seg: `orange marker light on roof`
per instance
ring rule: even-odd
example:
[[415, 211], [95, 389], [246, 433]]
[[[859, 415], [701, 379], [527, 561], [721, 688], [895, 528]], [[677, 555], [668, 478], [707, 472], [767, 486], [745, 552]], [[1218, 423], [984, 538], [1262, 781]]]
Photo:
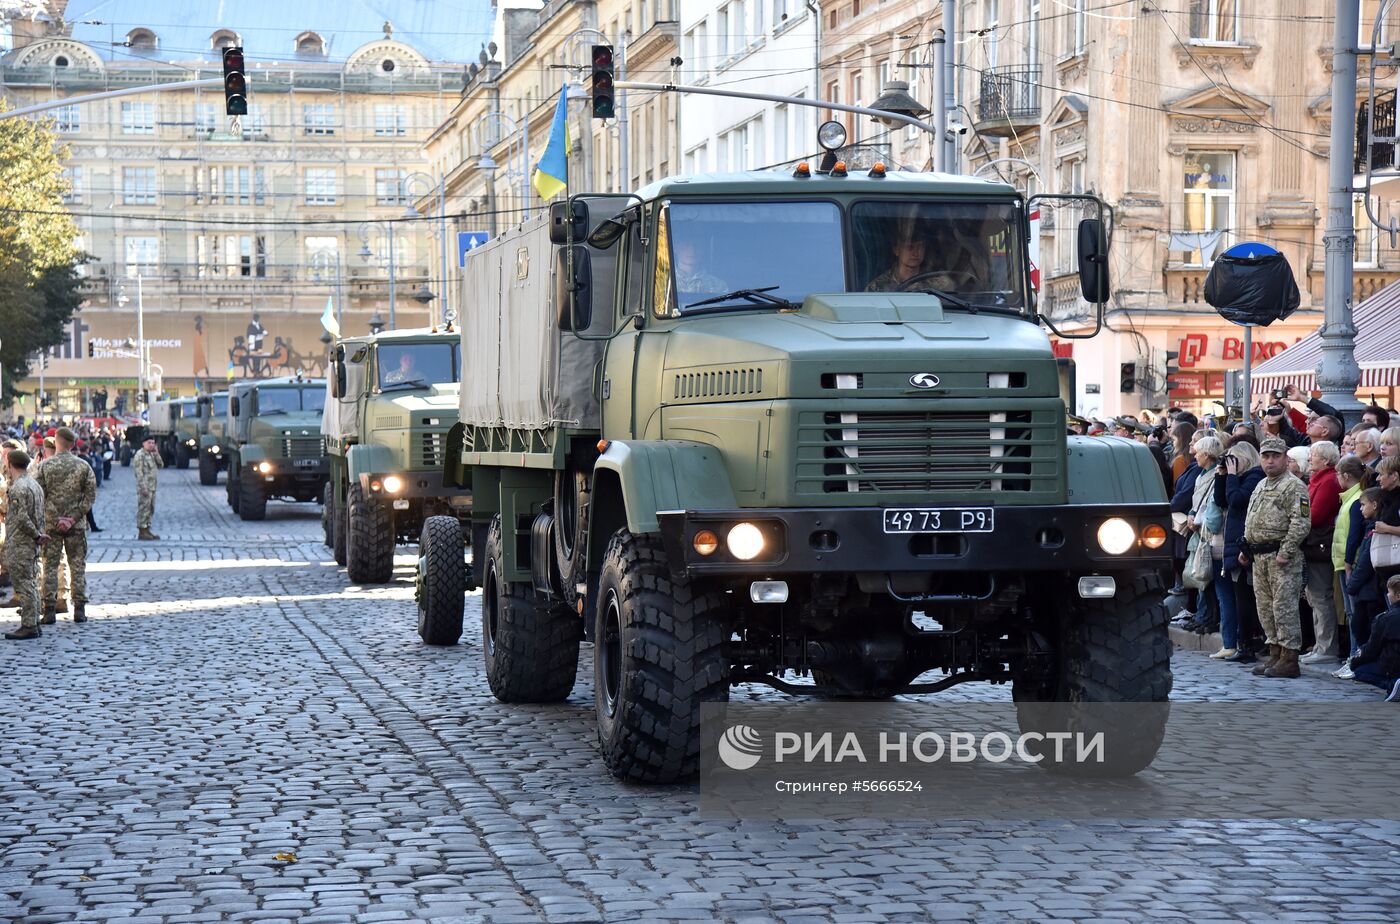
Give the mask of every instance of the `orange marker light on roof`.
[[606, 439], [601, 439], [596, 443], [597, 450], [601, 453], [606, 452], [610, 445], [610, 441]]
[[843, 161], [837, 161], [831, 172], [831, 176], [838, 177], [843, 177], [847, 176], [847, 164]]
[[810, 178], [811, 172], [809, 164], [804, 161], [797, 164], [794, 170], [794, 178]]
[[871, 168], [869, 172], [869, 176], [875, 178], [883, 178], [886, 174], [886, 168], [884, 164], [880, 162], [876, 162]]

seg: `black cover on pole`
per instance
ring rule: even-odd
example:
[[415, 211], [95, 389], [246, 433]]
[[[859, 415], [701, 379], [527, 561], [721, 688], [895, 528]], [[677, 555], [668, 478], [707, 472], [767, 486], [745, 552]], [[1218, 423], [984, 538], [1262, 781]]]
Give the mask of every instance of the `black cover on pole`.
[[1228, 252], [1215, 261], [1207, 277], [1204, 296], [1223, 318], [1234, 323], [1266, 326], [1277, 320], [1285, 319], [1299, 307], [1300, 295], [1291, 269], [1283, 253], [1254, 256], [1230, 256]]

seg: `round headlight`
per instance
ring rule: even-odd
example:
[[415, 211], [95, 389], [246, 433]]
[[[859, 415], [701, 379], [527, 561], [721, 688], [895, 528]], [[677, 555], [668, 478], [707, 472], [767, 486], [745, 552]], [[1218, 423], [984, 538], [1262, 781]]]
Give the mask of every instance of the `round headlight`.
[[388, 493], [398, 493], [403, 489], [404, 485], [402, 479], [396, 475], [388, 475], [383, 480], [383, 488]]
[[267, 474], [271, 472], [273, 467], [270, 462], [264, 461], [257, 464], [257, 470], [263, 474]]
[[727, 538], [728, 550], [734, 557], [744, 561], [749, 561], [756, 557], [762, 552], [764, 545], [764, 538], [762, 532], [754, 525], [746, 522], [735, 525], [729, 532]]
[[818, 141], [822, 148], [829, 151], [845, 146], [847, 135], [846, 128], [841, 122], [833, 120], [824, 123], [819, 127], [817, 135]]
[[219, 454], [221, 451], [220, 446], [216, 445], [211, 446], [209, 451], [214, 454]]
[[709, 556], [717, 550], [719, 545], [719, 539], [714, 531], [707, 529], [702, 529], [695, 534], [692, 541], [693, 547], [697, 553], [703, 556]]
[[1104, 521], [1097, 531], [1097, 539], [1099, 544], [1104, 551], [1114, 555], [1121, 555], [1132, 549], [1137, 540], [1136, 532], [1131, 524], [1124, 519], [1115, 517]]
[[1149, 549], [1155, 550], [1160, 548], [1166, 543], [1167, 535], [1165, 528], [1160, 524], [1152, 523], [1144, 527], [1141, 534], [1143, 545]]

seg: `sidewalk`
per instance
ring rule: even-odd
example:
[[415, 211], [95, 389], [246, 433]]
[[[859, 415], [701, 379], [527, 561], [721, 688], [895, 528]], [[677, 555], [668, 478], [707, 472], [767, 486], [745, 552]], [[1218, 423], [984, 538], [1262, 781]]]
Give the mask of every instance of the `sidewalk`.
[[[1171, 625], [1169, 629], [1169, 635], [1175, 648], [1179, 650], [1206, 656], [1217, 651], [1224, 645], [1219, 632], [1201, 634]], [[1300, 667], [1304, 675], [1325, 678], [1335, 683], [1349, 685], [1354, 682], [1331, 677], [1331, 672], [1339, 668], [1341, 661], [1331, 660], [1314, 664], [1300, 662]], [[1173, 616], [1181, 610], [1180, 597], [1168, 597], [1168, 610]]]

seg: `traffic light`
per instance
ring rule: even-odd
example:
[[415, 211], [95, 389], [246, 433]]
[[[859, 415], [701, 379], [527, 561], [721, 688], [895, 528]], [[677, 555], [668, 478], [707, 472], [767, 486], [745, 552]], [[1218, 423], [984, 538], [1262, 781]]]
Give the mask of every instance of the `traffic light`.
[[94, 353], [95, 353], [93, 341], [89, 339], [87, 343], [87, 354], [89, 358], [94, 358]]
[[592, 77], [591, 81], [592, 101], [592, 116], [596, 119], [606, 119], [613, 118], [615, 113], [614, 94], [614, 58], [613, 47], [609, 45], [592, 45]]
[[1136, 391], [1136, 363], [1132, 362], [1128, 362], [1120, 364], [1120, 392], [1126, 394]]
[[227, 47], [223, 52], [224, 87], [227, 115], [240, 116], [247, 114], [247, 87], [243, 49], [239, 47]]

